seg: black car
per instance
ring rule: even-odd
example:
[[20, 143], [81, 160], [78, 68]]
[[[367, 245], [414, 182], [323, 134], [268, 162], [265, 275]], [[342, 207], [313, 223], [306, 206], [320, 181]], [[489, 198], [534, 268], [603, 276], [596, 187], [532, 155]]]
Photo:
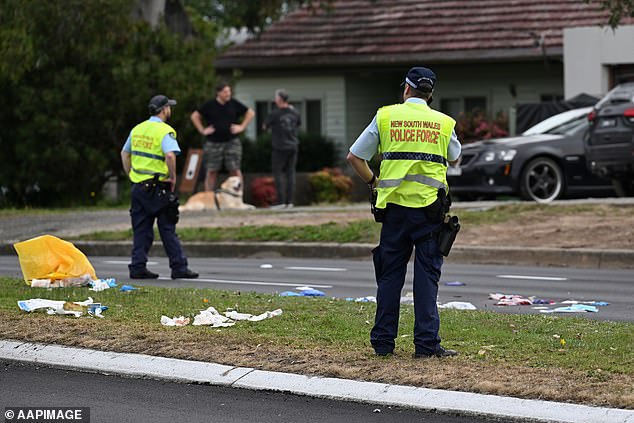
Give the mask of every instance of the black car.
[[574, 109], [555, 116], [526, 131], [521, 136], [480, 141], [464, 146], [458, 163], [448, 168], [447, 176], [451, 194], [460, 199], [488, 198], [498, 195], [520, 195], [523, 199], [541, 202], [548, 202], [564, 196], [612, 192], [610, 181], [592, 174], [587, 166], [584, 154], [584, 139], [589, 127], [588, 114], [593, 108]]
[[610, 179], [618, 196], [634, 195], [634, 82], [618, 85], [596, 104], [594, 110], [589, 114], [590, 126], [586, 146], [586, 158], [590, 169], [596, 174]]

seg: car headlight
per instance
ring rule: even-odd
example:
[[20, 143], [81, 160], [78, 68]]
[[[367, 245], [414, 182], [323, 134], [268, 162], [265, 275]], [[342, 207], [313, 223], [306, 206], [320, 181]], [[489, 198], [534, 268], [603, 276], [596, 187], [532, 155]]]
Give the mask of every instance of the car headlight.
[[505, 162], [512, 161], [515, 156], [517, 151], [513, 149], [509, 149], [507, 150], [492, 151], [488, 151], [483, 155], [483, 159], [485, 162], [498, 161], [503, 161]]

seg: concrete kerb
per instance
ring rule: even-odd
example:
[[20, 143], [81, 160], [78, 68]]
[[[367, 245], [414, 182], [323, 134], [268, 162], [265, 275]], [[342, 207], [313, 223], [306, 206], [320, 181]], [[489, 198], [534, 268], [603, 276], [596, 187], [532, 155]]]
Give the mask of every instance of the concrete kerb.
[[[570, 249], [550, 248], [455, 246], [446, 261], [452, 263], [491, 264], [570, 267], [612, 269], [623, 269], [634, 268], [634, 251], [628, 250]], [[280, 256], [302, 258], [329, 258], [370, 259], [374, 244], [350, 243], [264, 242], [188, 242], [183, 244], [186, 254], [190, 257], [257, 257]], [[131, 243], [127, 241], [78, 241], [73, 244], [88, 256], [129, 256], [131, 249]], [[13, 243], [0, 243], [0, 255], [16, 255]], [[165, 256], [162, 247], [158, 241], [149, 253], [155, 256]]]
[[140, 354], [118, 353], [51, 345], [0, 340], [0, 359], [37, 364], [86, 372], [116, 374], [132, 377], [141, 377], [189, 383], [199, 383], [255, 390], [277, 391], [309, 396], [382, 405], [390, 405], [442, 412], [510, 419], [516, 421], [562, 422], [591, 423], [597, 422], [610, 423], [634, 423], [634, 411], [537, 400], [532, 400], [416, 387], [301, 375], [267, 371], [209, 363], [159, 357]]

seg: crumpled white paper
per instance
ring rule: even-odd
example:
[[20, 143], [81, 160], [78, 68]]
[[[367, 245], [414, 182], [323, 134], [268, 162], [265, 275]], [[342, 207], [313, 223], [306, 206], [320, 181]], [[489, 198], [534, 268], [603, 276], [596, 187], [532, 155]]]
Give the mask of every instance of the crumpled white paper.
[[269, 318], [281, 315], [283, 312], [280, 308], [272, 311], [267, 311], [259, 315], [254, 315], [246, 313], [240, 313], [236, 311], [224, 312], [225, 316], [233, 320], [237, 321], [241, 320], [256, 321], [260, 321]]
[[185, 326], [189, 324], [190, 320], [189, 318], [185, 318], [184, 316], [174, 317], [175, 318], [170, 318], [162, 314], [161, 319], [161, 324], [165, 326]]
[[200, 325], [208, 325], [212, 327], [227, 327], [232, 326], [236, 323], [229, 320], [231, 319], [221, 315], [213, 306], [211, 306], [205, 310], [200, 311], [198, 315], [194, 317], [193, 325], [199, 326]]

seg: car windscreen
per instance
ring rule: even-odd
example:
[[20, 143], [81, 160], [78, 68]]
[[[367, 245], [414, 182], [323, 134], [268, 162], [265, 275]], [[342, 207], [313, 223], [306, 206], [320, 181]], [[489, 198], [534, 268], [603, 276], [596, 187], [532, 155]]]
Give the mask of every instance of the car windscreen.
[[586, 116], [582, 116], [558, 126], [544, 133], [547, 134], [564, 135], [569, 135], [575, 133], [583, 128], [586, 128], [590, 125]]
[[603, 106], [609, 104], [614, 104], [630, 102], [634, 102], [634, 83], [624, 83], [617, 86], [610, 91], [595, 105], [595, 109], [599, 109]]

